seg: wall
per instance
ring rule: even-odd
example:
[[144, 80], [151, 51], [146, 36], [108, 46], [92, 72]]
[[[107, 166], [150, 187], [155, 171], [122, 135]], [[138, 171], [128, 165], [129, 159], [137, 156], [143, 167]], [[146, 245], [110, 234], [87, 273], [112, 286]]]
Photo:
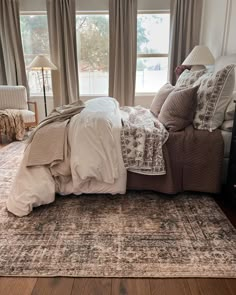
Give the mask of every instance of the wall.
[[236, 16], [236, 0], [204, 0], [201, 33], [200, 43], [208, 46], [216, 58], [219, 56], [229, 54], [236, 53], [236, 40], [235, 36]]

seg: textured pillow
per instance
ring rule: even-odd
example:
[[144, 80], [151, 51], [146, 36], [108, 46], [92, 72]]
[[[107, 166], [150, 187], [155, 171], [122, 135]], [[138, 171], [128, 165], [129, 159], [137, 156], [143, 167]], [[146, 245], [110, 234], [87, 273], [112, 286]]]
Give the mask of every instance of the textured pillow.
[[169, 94], [173, 91], [175, 87], [169, 83], [166, 83], [165, 85], [161, 87], [154, 98], [150, 107], [150, 111], [157, 117], [160, 112], [161, 108]]
[[235, 109], [235, 102], [233, 101], [236, 101], [236, 92], [234, 92], [231, 98], [230, 102], [227, 107], [225, 114], [225, 121], [233, 120], [234, 119]]
[[181, 88], [182, 89], [176, 89], [172, 92], [169, 95], [162, 107], [158, 119], [169, 131], [177, 131], [181, 130], [185, 128], [192, 123], [197, 104], [196, 97], [198, 86], [185, 89]]
[[205, 74], [207, 70], [203, 69], [205, 70], [194, 71], [188, 70], [186, 69], [180, 76], [177, 81], [176, 83], [176, 87], [188, 87], [194, 84], [201, 76]]
[[[206, 74], [200, 78], [200, 84], [197, 94], [197, 108], [193, 123], [195, 128], [199, 129], [212, 131], [222, 125], [224, 119], [224, 115], [228, 104], [231, 98], [234, 87], [234, 69], [235, 65], [230, 65], [215, 73], [210, 74]], [[199, 84], [198, 80], [194, 85]]]

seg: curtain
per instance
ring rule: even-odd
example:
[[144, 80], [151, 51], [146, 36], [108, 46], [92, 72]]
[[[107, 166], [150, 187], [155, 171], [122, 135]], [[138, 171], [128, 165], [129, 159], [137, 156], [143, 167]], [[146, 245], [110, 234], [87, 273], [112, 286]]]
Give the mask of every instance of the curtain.
[[48, 23], [49, 33], [50, 53], [52, 62], [57, 66], [57, 70], [52, 71], [52, 82], [54, 102], [54, 107], [61, 105], [71, 103], [79, 99], [78, 65], [77, 60], [76, 37], [76, 17], [75, 0], [46, 0], [47, 7]]
[[15, 85], [24, 85], [28, 89], [27, 77], [26, 74], [21, 36], [20, 29], [19, 4], [18, 0], [1, 0], [0, 3], [0, 84]]
[[169, 61], [169, 81], [174, 85], [176, 81], [176, 77], [174, 72], [176, 67], [181, 64], [193, 48], [195, 46], [199, 44], [200, 36], [201, 19], [202, 9], [202, 0], [171, 0], [170, 15], [170, 38]]
[[115, 97], [119, 102], [121, 106], [126, 105], [134, 105], [135, 93], [136, 66], [137, 50], [137, 0], [110, 0], [109, 5], [109, 15], [110, 37], [109, 64], [109, 96]]

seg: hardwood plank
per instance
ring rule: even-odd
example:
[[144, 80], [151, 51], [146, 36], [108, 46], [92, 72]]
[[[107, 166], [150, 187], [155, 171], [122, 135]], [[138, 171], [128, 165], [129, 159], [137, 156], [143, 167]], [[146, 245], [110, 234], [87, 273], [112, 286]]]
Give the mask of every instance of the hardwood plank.
[[189, 279], [188, 282], [191, 292], [192, 295], [231, 295], [231, 293], [226, 283], [225, 279]]
[[190, 295], [191, 293], [190, 288], [186, 279], [171, 279], [167, 278], [169, 279], [151, 279], [150, 282], [151, 295]]
[[111, 295], [111, 279], [106, 279], [100, 278], [102, 279], [94, 278], [75, 278], [74, 281], [74, 283], [71, 295], [76, 295], [80, 294], [87, 295]]
[[38, 278], [38, 279], [33, 290], [32, 295], [70, 295], [71, 293], [74, 281], [74, 278], [69, 278], [56, 277], [52, 278]]
[[150, 287], [149, 280], [147, 279], [112, 279], [112, 295], [151, 295], [150, 291]]
[[225, 281], [227, 285], [227, 286], [230, 291], [232, 295], [236, 294], [236, 279], [225, 279]]
[[0, 294], [9, 295], [30, 295], [36, 283], [37, 279], [38, 278], [33, 278], [5, 277], [0, 277]]

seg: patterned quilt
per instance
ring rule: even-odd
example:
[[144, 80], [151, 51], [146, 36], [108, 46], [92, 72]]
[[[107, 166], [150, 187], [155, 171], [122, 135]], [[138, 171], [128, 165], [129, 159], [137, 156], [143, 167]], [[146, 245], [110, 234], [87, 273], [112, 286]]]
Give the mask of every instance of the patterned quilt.
[[154, 117], [150, 111], [140, 106], [134, 107], [121, 107], [122, 119], [121, 142], [122, 154], [125, 166], [128, 170], [137, 173], [151, 175], [161, 175], [166, 174], [164, 157], [163, 156], [162, 147], [168, 139], [168, 132], [163, 125], [158, 119]]

